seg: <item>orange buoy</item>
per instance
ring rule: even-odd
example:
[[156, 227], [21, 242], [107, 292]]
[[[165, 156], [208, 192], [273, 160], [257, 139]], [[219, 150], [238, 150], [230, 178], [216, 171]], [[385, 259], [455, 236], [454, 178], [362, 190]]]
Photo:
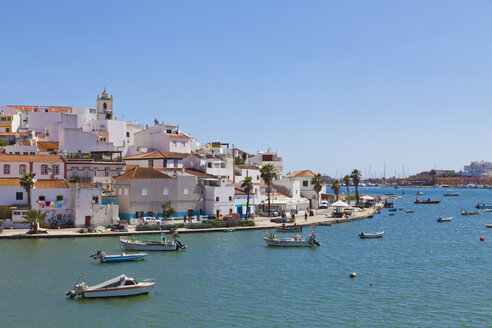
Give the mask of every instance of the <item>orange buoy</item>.
[[484, 241], [484, 237], [482, 235], [480, 238], [481, 243], [482, 242]]

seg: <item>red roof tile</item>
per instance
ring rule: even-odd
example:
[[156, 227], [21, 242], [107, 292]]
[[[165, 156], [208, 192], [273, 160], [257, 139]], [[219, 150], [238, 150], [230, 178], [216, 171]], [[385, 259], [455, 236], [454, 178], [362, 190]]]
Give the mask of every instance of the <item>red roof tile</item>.
[[145, 159], [182, 159], [188, 156], [190, 154], [184, 153], [169, 152], [159, 151], [156, 151], [152, 152], [141, 154], [125, 157], [124, 160]]
[[0, 154], [0, 162], [63, 162], [62, 156], [58, 155], [20, 155], [4, 154]]
[[171, 179], [171, 177], [152, 168], [151, 168], [136, 167], [126, 172], [120, 176], [113, 178], [116, 179]]

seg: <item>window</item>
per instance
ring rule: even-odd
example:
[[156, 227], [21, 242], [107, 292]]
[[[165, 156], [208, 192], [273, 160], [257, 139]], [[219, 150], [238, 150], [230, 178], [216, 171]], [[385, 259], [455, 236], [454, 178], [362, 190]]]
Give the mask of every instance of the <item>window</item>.
[[177, 168], [178, 168], [179, 162], [178, 158], [177, 160], [176, 158], [174, 161], [174, 167]]
[[3, 174], [6, 175], [10, 175], [10, 166], [11, 165], [7, 164], [3, 166]]
[[229, 201], [232, 201], [232, 196], [229, 196]]
[[190, 162], [190, 167], [193, 168], [194, 164], [193, 162]]
[[[20, 155], [20, 152], [15, 152], [15, 155]], [[8, 132], [8, 131], [7, 130], [7, 132]]]
[[98, 176], [97, 175], [97, 169], [94, 169], [94, 177]]
[[121, 174], [121, 170], [119, 169], [117, 169], [117, 176], [120, 176]]
[[[175, 146], [177, 146], [177, 142], [175, 141], [173, 141], [173, 146], [177, 147]], [[7, 130], [7, 132], [8, 132], [8, 131]]]
[[6, 128], [6, 132], [10, 132], [10, 128]]
[[107, 109], [107, 104], [105, 103], [103, 103], [103, 109]]
[[23, 200], [23, 192], [16, 192], [16, 200]]
[[128, 188], [125, 188], [124, 190], [124, 194], [127, 195], [128, 195]]
[[40, 195], [38, 199], [40, 201], [45, 201], [46, 199], [47, 198], [43, 195]]
[[128, 132], [126, 132], [126, 137], [130, 137], [130, 133]]
[[99, 202], [99, 198], [97, 196], [93, 196], [95, 197], [92, 197], [92, 200], [94, 204], [98, 204]]
[[185, 147], [185, 142], [181, 142], [181, 146], [184, 147]]
[[83, 176], [84, 178], [88, 178], [88, 169], [86, 168], [84, 168], [83, 172]]
[[35, 152], [30, 152], [30, 155], [35, 155]]
[[41, 165], [41, 175], [47, 175], [48, 173], [48, 165]]
[[164, 159], [163, 162], [163, 167], [166, 168], [168, 167], [167, 163], [167, 159]]
[[122, 195], [122, 190], [120, 187], [118, 190], [118, 195]]
[[169, 189], [167, 188], [163, 188], [163, 195], [168, 195], [169, 193]]
[[72, 177], [76, 177], [77, 175], [77, 169], [76, 168], [72, 168]]
[[218, 202], [219, 201], [219, 197], [216, 197], [216, 201]]
[[303, 182], [303, 187], [308, 187], [309, 183], [310, 182], [306, 180], [304, 181]]
[[149, 168], [153, 168], [154, 167], [154, 163], [152, 159], [149, 159], [148, 164]]
[[96, 113], [96, 109], [92, 108], [88, 111], [92, 114], [95, 114]]
[[29, 155], [29, 152], [23, 152], [23, 155]]
[[261, 179], [260, 178], [258, 174], [257, 176], [257, 180]]
[[63, 201], [64, 197], [61, 195], [57, 195], [56, 197], [56, 201]]
[[207, 166], [208, 168], [212, 168], [212, 164], [210, 161]]
[[144, 196], [148, 195], [148, 189], [146, 188], [142, 188], [141, 193], [142, 196]]
[[59, 173], [59, 165], [53, 165], [53, 173], [54, 175], [58, 175]]
[[188, 188], [184, 188], [184, 195], [188, 195], [189, 193], [189, 189]]
[[108, 177], [109, 175], [109, 168], [105, 168], [105, 177]]
[[19, 168], [19, 175], [22, 175], [26, 173], [26, 165], [20, 165]]

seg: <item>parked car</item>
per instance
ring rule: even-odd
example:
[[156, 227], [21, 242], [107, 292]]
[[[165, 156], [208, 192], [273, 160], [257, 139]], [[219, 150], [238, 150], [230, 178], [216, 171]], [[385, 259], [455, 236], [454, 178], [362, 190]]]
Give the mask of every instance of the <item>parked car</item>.
[[[280, 212], [277, 210], [272, 209], [271, 212], [271, 216], [273, 217], [280, 216]], [[266, 210], [262, 212], [261, 211], [260, 215], [266, 217], [270, 216], [268, 210]]]
[[327, 209], [328, 207], [328, 201], [321, 201], [320, 204], [319, 208], [322, 209]]
[[237, 213], [233, 213], [235, 214], [228, 215], [223, 217], [223, 220], [240, 219], [241, 219], [241, 215]]
[[155, 225], [162, 224], [161, 220], [154, 217], [143, 217], [139, 219], [139, 224], [148, 225]]

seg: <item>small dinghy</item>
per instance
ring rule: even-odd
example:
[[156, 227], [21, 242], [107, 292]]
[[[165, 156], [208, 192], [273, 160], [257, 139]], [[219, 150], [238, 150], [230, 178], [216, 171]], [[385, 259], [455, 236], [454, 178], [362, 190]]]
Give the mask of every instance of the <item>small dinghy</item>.
[[269, 237], [264, 237], [265, 242], [268, 246], [289, 247], [305, 247], [322, 246], [319, 242], [315, 240], [315, 233], [314, 230], [308, 238], [303, 238], [299, 235], [291, 238], [280, 238], [272, 233]]
[[393, 213], [389, 213], [390, 216], [395, 216], [397, 214]]
[[486, 224], [486, 228], [492, 228], [492, 224]]
[[452, 221], [452, 217], [439, 217], [437, 220], [437, 222], [448, 222]]
[[477, 215], [481, 212], [477, 211], [471, 211], [461, 210], [461, 215]]
[[485, 209], [485, 212], [492, 212], [492, 209]]
[[406, 211], [404, 212], [406, 213], [414, 213], [414, 210], [408, 210]]
[[145, 253], [137, 253], [129, 254], [122, 252], [119, 254], [107, 254], [104, 249], [98, 250], [97, 253], [90, 256], [95, 260], [98, 259], [103, 263], [119, 262], [144, 260], [144, 258], [148, 255]]
[[300, 233], [302, 232], [302, 226], [279, 226], [281, 227], [276, 227], [276, 231], [278, 232], [285, 233], [291, 233], [295, 232]]
[[90, 298], [115, 297], [133, 296], [137, 295], [148, 294], [150, 290], [156, 283], [147, 280], [145, 281], [138, 282], [134, 279], [123, 274], [119, 276], [94, 286], [88, 286], [82, 276], [82, 282], [76, 284], [73, 289], [65, 293], [72, 298], [79, 296]]
[[391, 212], [395, 212], [398, 210], [395, 208], [390, 208], [389, 211]]
[[361, 232], [358, 236], [359, 238], [364, 239], [378, 238], [382, 238], [384, 233], [384, 231], [380, 232], [374, 233], [369, 233]]
[[484, 204], [479, 202], [475, 207], [475, 208], [480, 209], [492, 209], [492, 204]]

